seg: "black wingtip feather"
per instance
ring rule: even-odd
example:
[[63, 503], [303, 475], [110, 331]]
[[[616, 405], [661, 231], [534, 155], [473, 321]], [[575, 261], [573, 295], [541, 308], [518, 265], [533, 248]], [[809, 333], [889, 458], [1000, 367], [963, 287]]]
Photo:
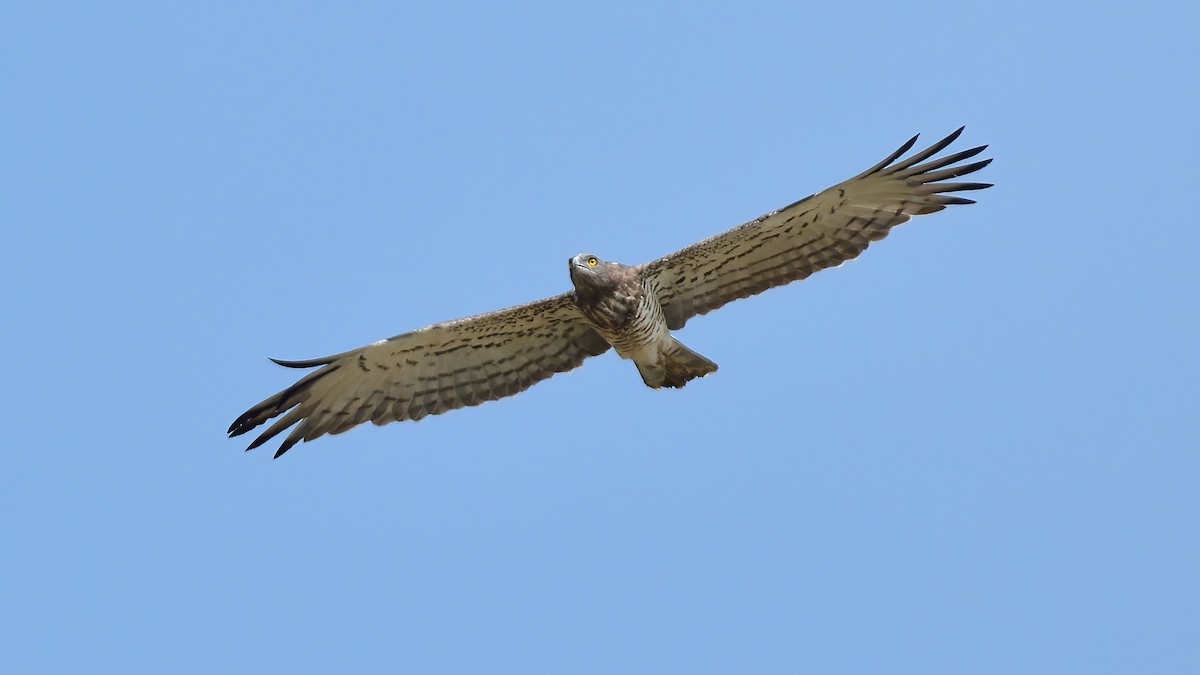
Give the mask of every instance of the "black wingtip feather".
[[886, 166], [896, 159], [902, 156], [912, 148], [920, 137], [919, 133], [913, 136], [895, 151], [887, 158], [880, 162], [881, 167]]
[[253, 409], [238, 417], [230, 426], [227, 431], [228, 437], [232, 438], [245, 433], [256, 426], [249, 423], [252, 418]]
[[[336, 371], [341, 365], [334, 365], [311, 373], [284, 390], [253, 407], [237, 418], [230, 426], [227, 433], [232, 438], [243, 434], [258, 427], [267, 421], [291, 409], [301, 401], [295, 399], [316, 381]], [[283, 429], [269, 430], [252, 442], [247, 450], [257, 448]]]
[[892, 164], [895, 160], [902, 156], [911, 149], [919, 138], [920, 134], [917, 134], [912, 137], [895, 151], [873, 166], [854, 178], [861, 178], [877, 172]]
[[987, 149], [988, 145], [981, 145], [945, 157], [941, 161], [951, 164], [973, 157], [981, 153]]
[[939, 204], [948, 205], [968, 205], [978, 203], [974, 200], [956, 196], [939, 196], [937, 200]]
[[[861, 178], [886, 169], [893, 171], [903, 171], [931, 157], [954, 142], [965, 131], [965, 124], [931, 146], [896, 164], [893, 164], [912, 148], [921, 135], [915, 135], [893, 153], [855, 178]], [[987, 146], [983, 146], [965, 152], [976, 153], [981, 151]], [[945, 162], [941, 166], [958, 160], [939, 160]], [[935, 166], [930, 166], [926, 169], [938, 168]]]
[[284, 440], [274, 454], [272, 459], [278, 459], [295, 445], [302, 440], [301, 436], [295, 433], [292, 433]]
[[978, 190], [990, 188], [994, 185], [990, 183], [968, 182], [970, 183], [935, 183], [930, 186], [935, 188], [937, 193], [941, 193], [965, 191]]
[[286, 360], [269, 357], [269, 360], [278, 365], [289, 368], [298, 369], [305, 369], [330, 364], [334, 360], [333, 356], [307, 360]]

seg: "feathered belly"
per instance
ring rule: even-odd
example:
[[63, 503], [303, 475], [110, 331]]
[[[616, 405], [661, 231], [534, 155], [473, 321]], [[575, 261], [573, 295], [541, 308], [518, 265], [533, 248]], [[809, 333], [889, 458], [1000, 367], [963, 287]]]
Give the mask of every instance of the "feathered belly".
[[575, 302], [589, 322], [621, 357], [651, 364], [657, 362], [660, 348], [671, 341], [663, 310], [657, 299], [656, 288], [640, 279], [611, 284], [606, 288], [596, 288], [577, 283]]
[[598, 327], [599, 332], [612, 345], [620, 357], [641, 362], [646, 361], [653, 363], [656, 359], [659, 344], [670, 337], [661, 307], [652, 294], [644, 294], [639, 300], [636, 307], [625, 324], [619, 327]]

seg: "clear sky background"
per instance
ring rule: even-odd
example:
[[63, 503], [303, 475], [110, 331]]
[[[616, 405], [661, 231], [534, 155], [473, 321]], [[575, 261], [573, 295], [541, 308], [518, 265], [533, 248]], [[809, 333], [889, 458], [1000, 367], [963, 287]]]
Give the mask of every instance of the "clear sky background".
[[[794, 673], [1200, 673], [1200, 495], [1197, 165], [1200, 110], [1200, 11], [1195, 3], [738, 3], [723, 7], [684, 3], [342, 3], [6, 3], [0, 13], [0, 219], [3, 236], [3, 423], [0, 672]], [[651, 391], [612, 353], [500, 403], [304, 443], [278, 461], [223, 434], [235, 415], [296, 378], [265, 359], [324, 356], [430, 323], [553, 295], [568, 289], [565, 259], [584, 250], [631, 264], [659, 256], [858, 173], [919, 131], [929, 143], [965, 123], [960, 148], [991, 143], [980, 203], [912, 221], [852, 263], [693, 321], [679, 336], [722, 368], [681, 391]]]

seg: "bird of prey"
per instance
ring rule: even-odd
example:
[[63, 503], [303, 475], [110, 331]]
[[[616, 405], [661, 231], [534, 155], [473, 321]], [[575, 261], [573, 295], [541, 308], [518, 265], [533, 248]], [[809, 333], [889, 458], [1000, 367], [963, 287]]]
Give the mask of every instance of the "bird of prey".
[[573, 291], [523, 305], [432, 325], [333, 356], [303, 361], [272, 360], [285, 367], [316, 370], [246, 411], [227, 430], [232, 438], [279, 417], [246, 448], [252, 450], [293, 426], [275, 454], [277, 458], [297, 443], [345, 431], [359, 424], [411, 420], [512, 395], [613, 348], [621, 358], [632, 360], [646, 386], [676, 388], [717, 370], [717, 364], [689, 349], [671, 335], [692, 317], [705, 314], [732, 301], [795, 281], [853, 258], [911, 217], [934, 213], [950, 205], [975, 203], [952, 193], [985, 189], [992, 184], [951, 181], [984, 168], [991, 160], [962, 163], [986, 149], [987, 145], [933, 158], [961, 135], [962, 127], [929, 148], [902, 159], [918, 139], [914, 137], [877, 164], [853, 178], [657, 260], [634, 266], [606, 261], [592, 254], [578, 254], [567, 261]]

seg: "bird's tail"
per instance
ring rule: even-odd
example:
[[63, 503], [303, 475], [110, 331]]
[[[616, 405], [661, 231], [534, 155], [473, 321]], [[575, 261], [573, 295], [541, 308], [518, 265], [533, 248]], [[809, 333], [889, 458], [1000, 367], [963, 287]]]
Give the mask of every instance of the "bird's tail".
[[653, 388], [667, 387], [674, 388], [681, 388], [689, 381], [716, 371], [718, 367], [714, 362], [688, 348], [676, 339], [671, 338], [669, 346], [661, 351], [659, 362], [652, 366], [637, 365], [645, 384]]

